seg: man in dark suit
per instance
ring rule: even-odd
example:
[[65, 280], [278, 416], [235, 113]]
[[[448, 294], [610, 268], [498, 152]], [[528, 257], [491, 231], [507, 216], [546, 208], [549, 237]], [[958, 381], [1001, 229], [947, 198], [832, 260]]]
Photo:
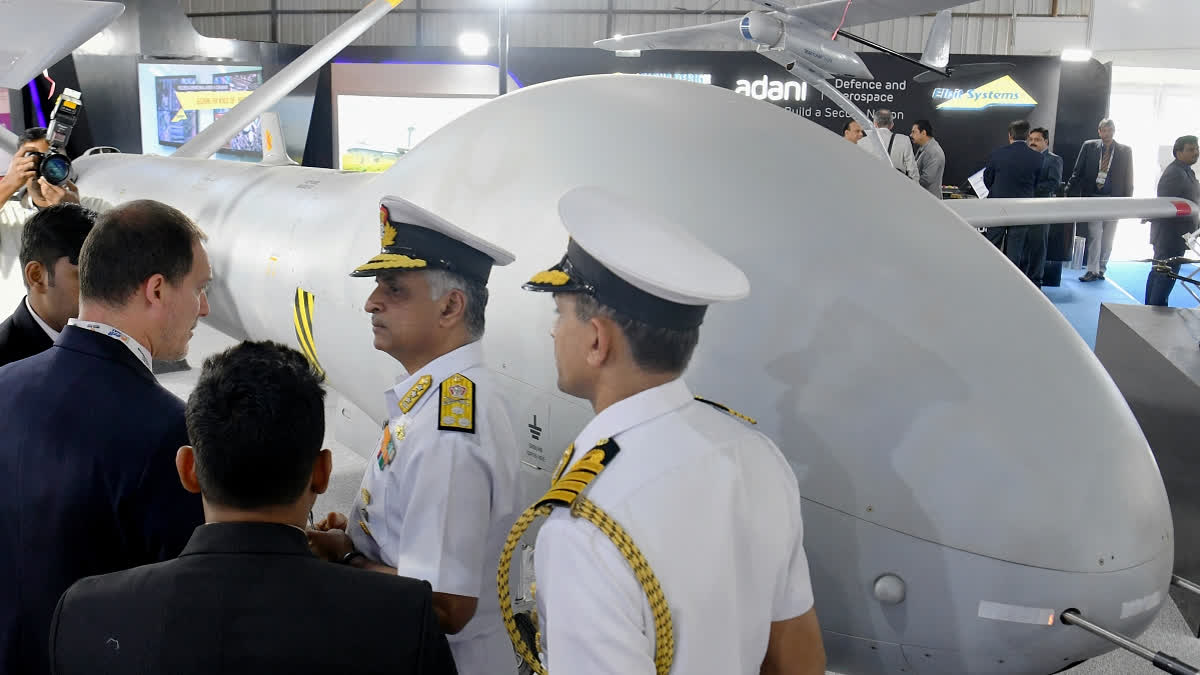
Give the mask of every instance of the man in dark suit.
[[182, 358], [198, 317], [208, 314], [206, 288], [212, 276], [201, 232], [183, 213], [156, 201], [127, 202], [99, 217], [80, 252], [80, 318], [70, 320], [51, 349], [0, 368], [0, 557], [0, 674], [40, 675], [49, 671], [47, 641], [50, 618], [61, 593], [79, 578], [176, 557], [203, 516], [199, 498], [181, 488], [174, 466], [175, 451], [187, 442], [183, 403], [158, 384], [150, 370], [152, 358]]
[[118, 675], [150, 673], [181, 675], [284, 673], [291, 675], [369, 674], [390, 675], [456, 673], [448, 643], [438, 626], [428, 582], [370, 571], [322, 561], [312, 554], [304, 528], [316, 497], [327, 488], [332, 470], [331, 451], [322, 449], [325, 421], [321, 377], [301, 353], [272, 342], [243, 343], [207, 360], [187, 407], [187, 425], [193, 444], [179, 449], [175, 464], [185, 488], [202, 494], [207, 524], [197, 528], [179, 559], [78, 581], [63, 595], [51, 625], [52, 672], [56, 675]]
[[[1110, 118], [1100, 121], [1098, 129], [1099, 139], [1087, 140], [1080, 149], [1068, 186], [1068, 195], [1087, 197], [1131, 197], [1133, 192], [1133, 164], [1131, 147], [1113, 141], [1115, 133], [1115, 124]], [[1087, 272], [1078, 279], [1084, 282], [1103, 280], [1115, 236], [1117, 221], [1089, 221], [1087, 233]]]
[[[1200, 202], [1200, 185], [1192, 167], [1200, 156], [1196, 135], [1178, 137], [1173, 147], [1174, 161], [1165, 168], [1158, 184], [1157, 195], [1161, 197], [1188, 199], [1193, 202]], [[1154, 260], [1162, 260], [1181, 256], [1188, 250], [1182, 237], [1194, 229], [1195, 223], [1192, 216], [1151, 220], [1150, 241], [1154, 248]], [[1175, 279], [1152, 269], [1148, 276], [1145, 294], [1145, 305], [1167, 306], [1170, 293], [1175, 283]], [[1180, 264], [1174, 262], [1168, 266], [1176, 275], [1179, 271]]]
[[10, 317], [0, 324], [0, 366], [29, 357], [50, 348], [68, 321], [78, 315], [78, 263], [82, 244], [95, 222], [96, 214], [75, 204], [60, 204], [41, 211], [30, 218], [23, 227], [19, 259], [22, 267], [24, 284], [28, 292]]
[[[1036, 185], [1043, 161], [1041, 154], [1029, 147], [1027, 141], [1030, 131], [1030, 123], [1024, 119], [1009, 124], [1009, 144], [994, 151], [989, 158], [984, 171], [984, 181], [990, 198], [1031, 198], [1035, 196]], [[1022, 258], [1025, 253], [1026, 241], [1030, 234], [1030, 226], [1015, 226], [1006, 228], [988, 228], [986, 236], [995, 245], [1005, 251], [1010, 260], [1020, 269], [1024, 270]]]
[[[1049, 150], [1050, 133], [1048, 129], [1040, 127], [1030, 130], [1028, 145], [1034, 150], [1042, 154], [1042, 165], [1039, 171], [1035, 187], [1035, 197], [1044, 198], [1056, 196], [1062, 180], [1063, 159]], [[1024, 273], [1039, 287], [1042, 285], [1047, 254], [1047, 239], [1049, 226], [1045, 224], [1029, 225], [1025, 245], [1025, 250], [1022, 256]]]

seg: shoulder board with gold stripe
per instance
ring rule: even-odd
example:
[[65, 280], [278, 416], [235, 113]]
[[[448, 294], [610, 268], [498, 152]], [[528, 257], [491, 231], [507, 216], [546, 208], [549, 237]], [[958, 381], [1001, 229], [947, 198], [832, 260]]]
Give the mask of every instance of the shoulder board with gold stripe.
[[440, 389], [441, 393], [438, 430], [475, 433], [474, 412], [475, 385], [471, 380], [460, 374], [455, 374], [441, 383]]
[[418, 380], [398, 402], [398, 406], [401, 412], [406, 414], [412, 410], [412, 409], [430, 389], [432, 384], [432, 377], [429, 375], [423, 375]]
[[575, 446], [573, 442], [564, 452], [560, 461], [553, 473], [551, 477], [551, 484], [557, 481], [561, 476], [567, 467], [569, 462], [573, 457]]
[[757, 425], [757, 421], [750, 417], [740, 413], [722, 404], [704, 398], [699, 396], [694, 396], [694, 399], [699, 402], [704, 403], [713, 407], [734, 417], [753, 425]]
[[539, 501], [538, 505], [546, 504], [571, 506], [580, 494], [612, 460], [619, 452], [619, 446], [613, 439], [602, 439], [561, 477], [554, 481], [549, 490]]

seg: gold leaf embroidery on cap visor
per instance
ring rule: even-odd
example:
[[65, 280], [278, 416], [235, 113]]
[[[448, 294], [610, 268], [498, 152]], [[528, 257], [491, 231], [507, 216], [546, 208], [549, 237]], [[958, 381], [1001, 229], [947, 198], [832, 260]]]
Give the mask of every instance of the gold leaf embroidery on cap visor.
[[356, 268], [355, 272], [390, 269], [412, 269], [425, 268], [428, 263], [422, 259], [417, 259], [401, 254], [390, 254], [384, 253], [376, 256], [366, 263]]
[[561, 270], [548, 270], [539, 273], [533, 276], [528, 283], [533, 284], [542, 284], [554, 286], [563, 286], [571, 281], [570, 276]]

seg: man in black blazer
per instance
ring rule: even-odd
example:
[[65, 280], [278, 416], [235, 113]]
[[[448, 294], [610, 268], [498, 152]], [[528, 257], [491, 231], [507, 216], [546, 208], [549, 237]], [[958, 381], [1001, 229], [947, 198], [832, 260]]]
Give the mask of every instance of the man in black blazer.
[[[1036, 185], [1043, 161], [1041, 154], [1029, 147], [1027, 141], [1030, 131], [1030, 123], [1025, 120], [1018, 120], [1009, 125], [1009, 144], [994, 151], [990, 156], [984, 171], [984, 181], [988, 191], [988, 198], [1031, 198], [1035, 196]], [[1026, 240], [1030, 235], [1030, 226], [1015, 226], [1007, 228], [988, 228], [986, 235], [993, 244], [1005, 251], [1010, 260], [1020, 269], [1024, 270], [1023, 256], [1025, 252]]]
[[198, 317], [208, 313], [205, 289], [212, 276], [201, 232], [185, 215], [159, 202], [126, 203], [100, 216], [80, 251], [80, 317], [70, 321], [51, 349], [0, 368], [0, 564], [0, 674], [41, 675], [49, 671], [47, 642], [50, 619], [61, 592], [80, 578], [176, 557], [203, 516], [199, 498], [180, 487], [173, 456], [187, 441], [183, 403], [158, 384], [151, 372], [152, 358], [182, 358]]
[[325, 420], [321, 377], [300, 352], [271, 342], [245, 342], [207, 360], [187, 407], [187, 425], [193, 444], [180, 449], [175, 459], [179, 478], [188, 490], [202, 493], [207, 524], [197, 528], [179, 559], [79, 581], [62, 596], [51, 627], [52, 672], [56, 675], [123, 675], [160, 673], [178, 675], [285, 673], [292, 675], [403, 675], [456, 673], [447, 640], [437, 625], [429, 583], [355, 568], [347, 558], [334, 565], [312, 555], [304, 528], [316, 497], [327, 488], [332, 470], [331, 451], [322, 449]]
[[82, 244], [95, 222], [96, 214], [76, 204], [60, 204], [38, 212], [25, 223], [22, 232], [19, 258], [27, 293], [9, 318], [0, 324], [0, 366], [29, 357], [50, 348], [68, 321], [78, 315], [78, 263]]
[[[1030, 147], [1042, 155], [1042, 165], [1035, 185], [1035, 197], [1046, 198], [1056, 196], [1062, 180], [1063, 159], [1049, 150], [1050, 131], [1043, 127], [1030, 130], [1028, 143]], [[1026, 238], [1023, 258], [1023, 270], [1033, 283], [1039, 287], [1043, 285], [1044, 272], [1047, 255], [1047, 243], [1049, 224], [1028, 225], [1029, 234]]]
[[[1173, 146], [1174, 161], [1165, 168], [1158, 184], [1157, 195], [1161, 197], [1186, 199], [1195, 202], [1200, 202], [1200, 185], [1192, 167], [1200, 156], [1197, 136], [1189, 135], [1178, 138]], [[1187, 249], [1183, 236], [1195, 230], [1195, 218], [1191, 216], [1151, 220], [1150, 241], [1154, 248], [1154, 260], [1164, 260], [1184, 255]], [[1170, 293], [1175, 283], [1174, 278], [1156, 272], [1152, 269], [1148, 276], [1145, 294], [1145, 305], [1167, 306]], [[1168, 265], [1175, 274], [1179, 272], [1180, 264], [1175, 263]]]
[[[1131, 197], [1133, 192], [1133, 164], [1131, 147], [1113, 141], [1115, 133], [1115, 124], [1110, 118], [1100, 121], [1098, 129], [1099, 139], [1087, 140], [1080, 149], [1068, 186], [1068, 195], [1087, 197]], [[1103, 280], [1115, 236], [1117, 221], [1089, 221], [1087, 233], [1087, 272], [1078, 279], [1084, 282]]]

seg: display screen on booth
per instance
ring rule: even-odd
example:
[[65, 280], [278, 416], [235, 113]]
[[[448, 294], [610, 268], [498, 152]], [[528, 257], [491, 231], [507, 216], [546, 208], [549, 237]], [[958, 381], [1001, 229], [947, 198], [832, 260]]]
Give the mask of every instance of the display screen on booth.
[[[139, 94], [143, 149], [145, 153], [169, 155], [218, 119], [262, 84], [262, 68], [257, 66], [172, 63], [141, 63], [139, 67]], [[262, 154], [261, 122], [257, 119], [222, 147], [221, 152], [238, 159], [260, 161]]]
[[441, 127], [492, 98], [480, 96], [434, 97], [338, 95], [337, 100], [337, 114], [336, 139], [338, 168], [349, 171], [380, 172], [387, 170], [405, 154]]

